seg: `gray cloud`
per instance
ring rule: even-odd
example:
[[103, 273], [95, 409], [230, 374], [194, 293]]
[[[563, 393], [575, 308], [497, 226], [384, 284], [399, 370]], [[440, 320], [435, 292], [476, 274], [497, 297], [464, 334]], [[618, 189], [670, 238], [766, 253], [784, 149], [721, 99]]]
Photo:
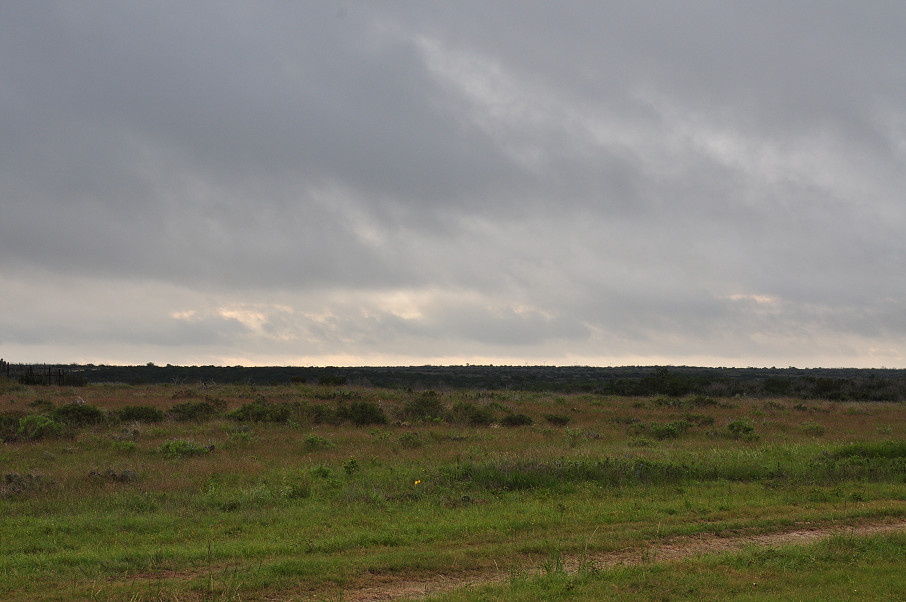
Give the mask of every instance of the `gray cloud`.
[[2, 354], [35, 360], [184, 363], [408, 363], [468, 361], [520, 362], [906, 365], [903, 280], [906, 171], [906, 83], [900, 75], [906, 9], [891, 3], [614, 3], [555, 6], [545, 3], [169, 3], [9, 3], [0, 7], [0, 324]]

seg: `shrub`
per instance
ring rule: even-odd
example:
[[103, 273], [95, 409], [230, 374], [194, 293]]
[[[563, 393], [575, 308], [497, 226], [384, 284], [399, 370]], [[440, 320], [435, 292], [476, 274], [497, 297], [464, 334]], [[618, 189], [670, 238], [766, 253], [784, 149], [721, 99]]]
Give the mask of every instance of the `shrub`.
[[813, 422], [806, 422], [801, 425], [801, 429], [804, 434], [812, 436], [820, 436], [824, 435], [825, 431], [825, 427], [823, 425]]
[[402, 434], [398, 440], [400, 447], [407, 448], [413, 449], [422, 447], [423, 443], [421, 436], [416, 432], [411, 431]]
[[312, 451], [329, 448], [335, 445], [328, 439], [321, 437], [316, 434], [312, 433], [305, 438], [303, 442], [303, 448], [307, 451]]
[[238, 421], [249, 421], [260, 422], [283, 423], [287, 422], [292, 418], [293, 412], [293, 408], [288, 404], [274, 404], [262, 399], [260, 399], [254, 402], [246, 404], [230, 412], [225, 415], [230, 419]]
[[521, 413], [515, 413], [504, 416], [501, 420], [501, 425], [512, 427], [529, 425], [533, 424], [533, 419], [528, 415]]
[[557, 414], [545, 414], [544, 417], [547, 422], [552, 425], [559, 426], [565, 426], [571, 421], [571, 417], [567, 415]]
[[346, 474], [350, 475], [357, 471], [359, 467], [358, 461], [354, 458], [350, 458], [344, 461], [343, 467]]
[[451, 412], [451, 419], [455, 422], [472, 426], [490, 425], [494, 419], [492, 412], [488, 408], [470, 402], [460, 401], [453, 405]]
[[387, 423], [387, 418], [383, 409], [375, 403], [370, 401], [361, 401], [348, 404], [339, 404], [336, 411], [337, 418], [341, 421], [345, 420], [350, 422], [357, 426], [361, 426]]
[[680, 420], [668, 423], [651, 423], [649, 430], [652, 436], [660, 440], [671, 438], [677, 438], [682, 434], [687, 431], [692, 424], [684, 420]]
[[202, 455], [209, 453], [213, 446], [208, 447], [202, 446], [189, 439], [173, 439], [165, 442], [158, 446], [157, 451], [170, 459], [178, 459], [184, 457]]
[[46, 385], [46, 378], [40, 374], [36, 373], [29, 369], [27, 372], [23, 373], [18, 376], [18, 383], [21, 385]]
[[336, 424], [340, 423], [337, 419], [335, 411], [329, 406], [325, 404], [317, 404], [313, 405], [308, 405], [305, 410], [305, 413], [310, 421], [315, 424]]
[[693, 395], [686, 400], [689, 405], [695, 407], [717, 406], [721, 404], [714, 398], [702, 395]]
[[565, 432], [569, 446], [572, 447], [576, 447], [586, 438], [580, 428], [571, 429], [570, 427], [565, 427]]
[[714, 424], [715, 420], [713, 416], [705, 414], [699, 414], [686, 412], [683, 416], [684, 420], [699, 426], [709, 426]]
[[165, 415], [163, 411], [157, 408], [146, 406], [126, 406], [119, 410], [118, 416], [121, 421], [126, 422], [138, 422], [157, 423], [163, 421]]
[[71, 403], [59, 407], [53, 410], [52, 417], [62, 423], [74, 426], [82, 426], [101, 423], [105, 420], [105, 414], [101, 409], [87, 404], [75, 403]]
[[17, 436], [20, 424], [20, 420], [23, 416], [18, 412], [16, 413], [0, 413], [0, 442]]
[[167, 413], [170, 417], [177, 421], [202, 421], [210, 419], [217, 415], [219, 412], [218, 408], [212, 403], [208, 401], [200, 402], [188, 402], [176, 405], [170, 408]]
[[321, 464], [311, 469], [311, 475], [324, 479], [330, 478], [330, 468], [325, 465]]
[[53, 486], [54, 482], [38, 474], [30, 474], [6, 473], [0, 483], [0, 499], [24, 494], [27, 495], [45, 490]]
[[741, 418], [730, 422], [727, 426], [730, 433], [734, 438], [741, 439], [750, 439], [755, 438], [754, 432], [755, 428], [752, 422], [747, 418]]
[[121, 440], [116, 440], [111, 442], [112, 448], [116, 451], [127, 453], [132, 453], [137, 449], [137, 445], [135, 441]]
[[308, 474], [301, 472], [294, 472], [292, 473], [283, 475], [280, 491], [280, 496], [289, 499], [305, 499], [310, 497], [311, 493], [311, 480]]
[[406, 401], [402, 408], [398, 412], [398, 416], [403, 419], [412, 420], [425, 420], [429, 421], [435, 419], [443, 418], [446, 413], [445, 409], [440, 399], [434, 391], [429, 391], [419, 396]]
[[135, 471], [129, 470], [118, 471], [111, 469], [106, 469], [103, 473], [93, 470], [89, 472], [89, 477], [97, 479], [103, 479], [123, 483], [138, 481], [139, 477]]
[[19, 419], [19, 424], [18, 435], [29, 440], [35, 440], [59, 435], [62, 429], [62, 425], [58, 422], [45, 415], [29, 415]]

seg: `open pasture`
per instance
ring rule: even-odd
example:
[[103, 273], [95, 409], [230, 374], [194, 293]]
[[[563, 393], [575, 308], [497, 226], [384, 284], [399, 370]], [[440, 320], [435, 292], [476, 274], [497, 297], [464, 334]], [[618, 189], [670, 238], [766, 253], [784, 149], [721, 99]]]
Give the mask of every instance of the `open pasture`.
[[892, 599], [906, 592], [906, 407], [901, 403], [807, 401], [787, 398], [636, 397], [508, 391], [414, 391], [345, 386], [157, 385], [24, 386], [3, 380], [0, 397], [0, 600], [372, 600], [427, 596], [445, 599], [744, 599], [775, 598]]

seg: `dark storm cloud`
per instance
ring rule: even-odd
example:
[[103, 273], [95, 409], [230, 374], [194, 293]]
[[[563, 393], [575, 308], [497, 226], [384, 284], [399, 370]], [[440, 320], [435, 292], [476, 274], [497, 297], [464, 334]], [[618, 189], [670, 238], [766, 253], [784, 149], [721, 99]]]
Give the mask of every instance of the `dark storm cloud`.
[[906, 82], [900, 74], [906, 9], [895, 3], [778, 2], [700, 3], [281, 3], [208, 2], [180, 3], [47, 2], [0, 5], [0, 243], [4, 345], [18, 352], [177, 362], [180, 354], [198, 362], [364, 362], [492, 358], [598, 362], [645, 361], [756, 363], [904, 364], [903, 280], [906, 171]]

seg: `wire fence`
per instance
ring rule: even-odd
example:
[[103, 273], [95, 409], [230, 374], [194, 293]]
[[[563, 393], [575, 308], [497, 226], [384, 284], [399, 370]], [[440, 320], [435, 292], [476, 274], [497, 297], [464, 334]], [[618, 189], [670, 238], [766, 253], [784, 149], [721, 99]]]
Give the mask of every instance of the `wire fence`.
[[21, 384], [36, 385], [81, 386], [85, 384], [85, 377], [77, 371], [59, 366], [44, 364], [40, 365], [24, 364], [16, 364], [0, 359], [0, 378], [4, 377], [9, 380], [17, 381]]

